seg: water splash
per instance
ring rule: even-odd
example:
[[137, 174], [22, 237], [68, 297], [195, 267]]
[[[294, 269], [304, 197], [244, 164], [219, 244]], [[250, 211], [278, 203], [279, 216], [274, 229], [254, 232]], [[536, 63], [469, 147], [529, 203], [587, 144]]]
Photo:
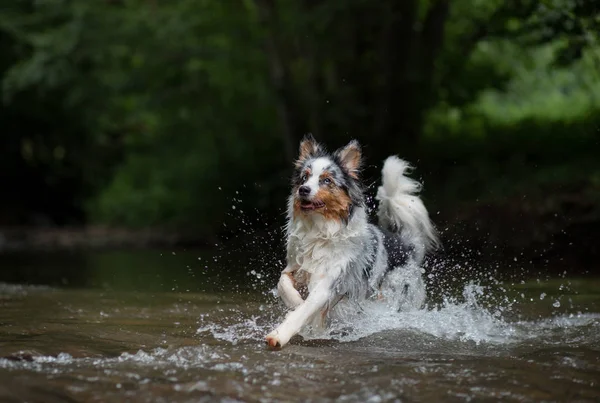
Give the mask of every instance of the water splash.
[[[305, 328], [300, 334], [305, 340], [333, 340], [343, 343], [366, 339], [378, 333], [403, 331], [445, 340], [493, 345], [513, 344], [549, 334], [571, 326], [576, 331], [581, 327], [597, 325], [600, 314], [572, 314], [560, 315], [534, 321], [519, 321], [506, 319], [506, 314], [511, 312], [513, 301], [503, 295], [494, 299], [486, 287], [471, 283], [464, 287], [461, 298], [445, 297], [442, 303], [425, 309], [396, 312], [392, 305], [379, 301], [367, 301], [360, 304], [340, 302], [333, 311], [331, 323], [324, 329]], [[286, 310], [275, 303], [269, 306], [260, 305], [258, 314], [244, 317], [243, 311], [231, 316], [229, 321], [220, 320], [216, 321], [206, 317], [201, 318], [202, 325], [196, 332], [202, 336], [212, 336], [214, 339], [232, 344], [262, 342], [265, 335], [283, 319]]]
[[234, 346], [241, 342], [261, 340], [268, 332], [271, 325], [265, 317], [257, 316], [252, 316], [249, 318], [242, 319], [238, 322], [226, 324], [221, 322], [205, 321], [203, 317], [201, 321], [207, 323], [196, 330], [198, 334], [203, 336], [210, 335], [217, 340], [229, 342]]
[[515, 330], [513, 326], [501, 319], [497, 313], [493, 313], [482, 306], [478, 300], [484, 293], [483, 287], [473, 284], [468, 284], [463, 291], [463, 303], [451, 298], [445, 298], [441, 305], [425, 309], [396, 312], [391, 305], [377, 301], [370, 301], [361, 304], [358, 310], [356, 304], [349, 304], [337, 306], [334, 314], [335, 318], [326, 333], [310, 331], [303, 335], [309, 338], [318, 338], [335, 339], [343, 342], [359, 340], [380, 332], [387, 331], [408, 330], [450, 340], [498, 343], [503, 343], [515, 336]]

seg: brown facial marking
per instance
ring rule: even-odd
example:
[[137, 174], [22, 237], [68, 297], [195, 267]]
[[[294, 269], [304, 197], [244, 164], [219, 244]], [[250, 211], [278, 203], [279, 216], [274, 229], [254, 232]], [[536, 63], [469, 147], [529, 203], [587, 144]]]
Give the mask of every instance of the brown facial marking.
[[322, 173], [319, 178], [320, 180], [321, 181], [325, 179], [326, 178], [330, 179], [333, 183], [333, 178], [330, 172], [326, 171]]
[[351, 204], [351, 199], [344, 191], [337, 187], [326, 188], [322, 187], [317, 193], [316, 198], [324, 203], [326, 206], [318, 211], [328, 220], [347, 221], [349, 213], [349, 208]]

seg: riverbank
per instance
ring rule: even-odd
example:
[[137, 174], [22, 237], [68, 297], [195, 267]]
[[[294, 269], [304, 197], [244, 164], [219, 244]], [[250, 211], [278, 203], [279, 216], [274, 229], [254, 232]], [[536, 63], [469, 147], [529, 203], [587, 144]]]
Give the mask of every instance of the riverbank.
[[192, 235], [159, 229], [141, 229], [137, 230], [131, 229], [100, 226], [76, 227], [26, 227], [0, 227], [0, 252], [21, 251], [27, 250], [38, 251], [52, 251], [96, 249], [139, 249], [191, 245], [201, 247], [209, 245], [209, 239], [196, 237]]
[[[499, 267], [503, 273], [522, 274], [524, 270], [538, 274], [582, 273], [597, 273], [600, 254], [597, 242], [600, 237], [600, 193], [597, 183], [589, 181], [576, 183], [572, 179], [570, 186], [563, 185], [529, 186], [518, 191], [504, 192], [502, 197], [493, 193], [487, 198], [441, 203], [437, 200], [425, 200], [431, 204], [431, 217], [440, 231], [444, 248], [435, 257], [444, 267], [471, 262]], [[281, 226], [284, 222], [276, 222], [259, 230], [245, 227], [239, 229], [240, 234], [221, 234], [209, 237], [204, 234], [156, 228], [133, 229], [102, 226], [61, 227], [43, 226], [0, 227], [0, 253], [5, 252], [150, 249], [175, 248], [210, 248], [224, 243], [229, 250], [263, 237], [268, 239], [264, 245], [255, 247], [258, 252], [265, 247], [283, 251]]]

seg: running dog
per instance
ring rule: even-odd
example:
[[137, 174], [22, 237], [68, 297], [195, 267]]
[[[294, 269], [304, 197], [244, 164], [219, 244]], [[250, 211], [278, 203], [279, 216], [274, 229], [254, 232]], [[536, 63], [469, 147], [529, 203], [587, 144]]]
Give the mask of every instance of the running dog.
[[[299, 156], [296, 162], [287, 214], [287, 266], [283, 271], [277, 286], [278, 294], [290, 311], [283, 322], [265, 337], [267, 345], [272, 348], [281, 348], [306, 325], [325, 320], [330, 310], [343, 298], [359, 302], [368, 299], [383, 299], [395, 301], [395, 309], [401, 310], [422, 308], [426, 296], [421, 267], [426, 253], [438, 246], [438, 240], [426, 208], [418, 195], [421, 184], [405, 175], [411, 166], [396, 156], [387, 157], [382, 170], [382, 184], [377, 190], [378, 210], [378, 225], [369, 224], [363, 188], [360, 178], [362, 155], [359, 143], [355, 140], [333, 153], [328, 153], [310, 134], [301, 141]], [[304, 300], [302, 290], [309, 292]]]

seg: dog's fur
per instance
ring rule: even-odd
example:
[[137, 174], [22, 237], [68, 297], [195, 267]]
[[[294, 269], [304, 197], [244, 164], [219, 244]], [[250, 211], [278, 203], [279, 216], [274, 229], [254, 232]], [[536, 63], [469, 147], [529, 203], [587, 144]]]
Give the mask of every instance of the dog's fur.
[[[345, 147], [330, 154], [308, 134], [300, 144], [300, 154], [295, 166], [292, 191], [288, 205], [287, 242], [287, 267], [283, 270], [278, 285], [278, 294], [290, 311], [283, 322], [265, 338], [269, 347], [281, 348], [306, 325], [325, 318], [330, 309], [345, 297], [355, 301], [388, 296], [397, 303], [396, 309], [421, 308], [425, 300], [425, 290], [420, 267], [427, 252], [439, 244], [427, 211], [417, 193], [420, 189], [419, 183], [405, 176], [410, 164], [394, 156], [387, 158], [382, 169], [382, 184], [377, 191], [379, 226], [369, 224], [362, 185], [359, 178], [362, 154], [358, 142], [352, 141]], [[305, 300], [301, 294], [302, 289], [309, 293]]]

